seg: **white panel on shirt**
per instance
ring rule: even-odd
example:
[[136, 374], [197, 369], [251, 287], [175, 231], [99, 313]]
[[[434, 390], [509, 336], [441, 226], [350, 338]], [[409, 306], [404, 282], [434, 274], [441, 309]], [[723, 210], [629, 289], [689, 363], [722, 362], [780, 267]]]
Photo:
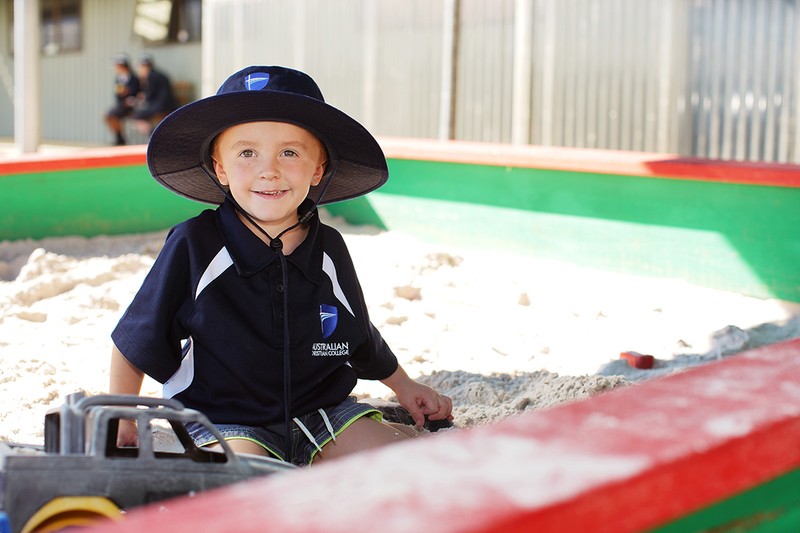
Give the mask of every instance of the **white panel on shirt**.
[[339, 283], [335, 266], [331, 258], [323, 251], [323, 260], [322, 269], [328, 276], [332, 282], [334, 295], [345, 307], [353, 317], [355, 315]]
[[[188, 340], [188, 349], [187, 353], [184, 357], [179, 368], [163, 385], [162, 394], [163, 398], [171, 398], [188, 388], [192, 381], [194, 376], [194, 351], [193, 342], [190, 336]], [[195, 292], [195, 301], [204, 289], [231, 266], [233, 262], [226, 248], [224, 246], [209, 264], [201, 277]]]

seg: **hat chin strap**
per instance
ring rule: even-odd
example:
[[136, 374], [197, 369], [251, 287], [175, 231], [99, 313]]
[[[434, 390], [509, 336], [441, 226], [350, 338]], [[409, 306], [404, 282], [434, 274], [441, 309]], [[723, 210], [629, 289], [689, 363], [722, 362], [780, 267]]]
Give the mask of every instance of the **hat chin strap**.
[[254, 221], [252, 216], [242, 207], [236, 201], [230, 193], [220, 184], [215, 175], [204, 162], [199, 166], [211, 181], [220, 191], [249, 222], [261, 233], [266, 236], [269, 241], [270, 248], [277, 252], [282, 251], [283, 244], [280, 237], [292, 230], [308, 222], [313, 216], [316, 209], [323, 198], [338, 168], [339, 161], [335, 160], [332, 165], [332, 169], [317, 199], [312, 201], [312, 206], [303, 214], [298, 219], [296, 223], [281, 231], [276, 237], [272, 237], [258, 224]]
[[250, 214], [236, 202], [231, 193], [221, 185], [205, 163], [201, 163], [202, 170], [223, 194], [247, 220], [265, 236], [269, 239], [270, 247], [278, 256], [281, 266], [283, 293], [283, 365], [284, 369], [283, 384], [284, 422], [285, 420], [287, 462], [293, 463], [292, 435], [293, 431], [291, 411], [291, 364], [289, 314], [288, 306], [289, 298], [288, 268], [286, 259], [282, 249], [284, 245], [279, 238], [289, 231], [308, 222], [313, 216], [330, 183], [333, 179], [338, 167], [338, 160], [336, 160], [318, 198], [314, 200], [310, 209], [299, 217], [297, 222], [282, 231], [273, 239], [260, 225], [255, 222]]

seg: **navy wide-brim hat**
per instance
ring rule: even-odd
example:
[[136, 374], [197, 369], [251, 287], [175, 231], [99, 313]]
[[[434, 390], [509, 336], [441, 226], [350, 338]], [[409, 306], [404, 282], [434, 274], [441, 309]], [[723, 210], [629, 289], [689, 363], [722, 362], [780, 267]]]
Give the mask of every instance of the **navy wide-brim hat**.
[[233, 125], [258, 121], [274, 121], [290, 123], [306, 129], [318, 138], [326, 149], [328, 161], [325, 174], [319, 184], [311, 187], [308, 197], [320, 205], [355, 198], [378, 188], [389, 179], [386, 159], [376, 139], [356, 120], [326, 103], [316, 83], [305, 73], [279, 66], [250, 66], [234, 74], [224, 82], [215, 95], [187, 104], [167, 116], [152, 133], [147, 150], [147, 163], [152, 176], [167, 188], [186, 198], [212, 204], [221, 204], [225, 198], [221, 185], [215, 182], [211, 153], [212, 140], [224, 130]]

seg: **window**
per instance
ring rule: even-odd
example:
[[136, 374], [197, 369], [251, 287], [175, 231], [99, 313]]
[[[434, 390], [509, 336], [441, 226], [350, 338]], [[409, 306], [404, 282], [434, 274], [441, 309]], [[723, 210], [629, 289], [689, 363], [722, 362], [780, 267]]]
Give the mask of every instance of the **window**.
[[43, 52], [48, 55], [52, 55], [66, 51], [75, 51], [81, 49], [81, 5], [80, 0], [41, 0], [41, 44]]
[[190, 42], [200, 40], [201, 32], [201, 0], [137, 0], [135, 9], [133, 25], [133, 33], [141, 38], [147, 43], [153, 44]]
[[[53, 55], [64, 52], [81, 50], [82, 32], [81, 0], [40, 0], [40, 36], [41, 50], [48, 55]], [[13, 50], [14, 13], [13, 2], [11, 2], [11, 15], [10, 19], [11, 31], [11, 49]]]

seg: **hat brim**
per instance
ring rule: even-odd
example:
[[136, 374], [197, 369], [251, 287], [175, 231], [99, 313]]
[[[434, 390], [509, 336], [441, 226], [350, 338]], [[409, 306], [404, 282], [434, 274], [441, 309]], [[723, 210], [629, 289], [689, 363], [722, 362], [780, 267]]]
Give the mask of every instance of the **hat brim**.
[[226, 128], [237, 124], [259, 121], [274, 121], [291, 123], [307, 129], [323, 143], [328, 153], [328, 171], [336, 169], [332, 176], [329, 171], [318, 186], [311, 187], [308, 197], [321, 205], [359, 197], [382, 186], [388, 180], [388, 170], [382, 149], [374, 137], [358, 122], [339, 110], [321, 101], [293, 93], [273, 91], [242, 91], [211, 96], [183, 106], [166, 117], [152, 133], [147, 150], [147, 164], [152, 176], [165, 187], [186, 198], [210, 204], [221, 204], [226, 196], [202, 167], [213, 173], [210, 163], [210, 146], [213, 139]]

